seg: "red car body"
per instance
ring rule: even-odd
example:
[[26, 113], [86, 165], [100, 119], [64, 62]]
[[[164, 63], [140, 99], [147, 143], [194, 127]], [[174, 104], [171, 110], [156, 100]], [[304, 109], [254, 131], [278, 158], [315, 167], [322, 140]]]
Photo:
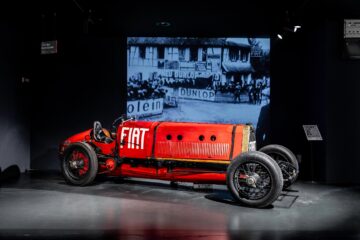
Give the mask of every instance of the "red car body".
[[96, 141], [92, 135], [93, 130], [91, 129], [68, 138], [61, 147], [60, 154], [63, 154], [66, 147], [72, 143], [81, 141], [86, 142], [93, 146], [99, 160], [99, 172], [112, 176], [148, 178], [175, 181], [194, 182], [226, 184], [226, 169], [232, 158], [244, 152], [248, 151], [250, 132], [253, 131], [251, 126], [245, 125], [194, 123], [164, 122], [132, 121], [127, 121], [117, 127], [116, 138], [110, 143], [105, 143], [100, 141]]
[[298, 173], [298, 165], [294, 154], [288, 149], [279, 145], [269, 145], [257, 151], [254, 130], [251, 125], [241, 124], [221, 124], [178, 122], [152, 122], [120, 119], [121, 123], [113, 125], [113, 133], [101, 127], [99, 122], [94, 122], [94, 128], [75, 135], [64, 141], [60, 146], [60, 156], [63, 175], [68, 183], [82, 186], [91, 183], [97, 174], [104, 174], [109, 176], [132, 177], [165, 180], [173, 182], [184, 182], [203, 183], [226, 184], [235, 199], [242, 203], [252, 206], [261, 207], [271, 204], [279, 195], [283, 187], [289, 187], [295, 180]]

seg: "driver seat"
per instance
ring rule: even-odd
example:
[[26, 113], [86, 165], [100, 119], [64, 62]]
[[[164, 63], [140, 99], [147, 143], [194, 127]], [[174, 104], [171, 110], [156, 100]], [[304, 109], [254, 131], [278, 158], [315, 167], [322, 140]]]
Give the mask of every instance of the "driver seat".
[[101, 123], [99, 121], [95, 121], [94, 123], [93, 132], [93, 136], [95, 140], [101, 142], [110, 143], [114, 140], [111, 137], [110, 133], [107, 129], [103, 128], [102, 127]]

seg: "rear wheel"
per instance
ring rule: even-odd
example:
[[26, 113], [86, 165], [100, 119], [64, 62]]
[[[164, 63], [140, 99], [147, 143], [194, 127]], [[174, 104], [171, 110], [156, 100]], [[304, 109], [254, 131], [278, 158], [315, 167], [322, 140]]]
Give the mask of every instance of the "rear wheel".
[[64, 156], [61, 163], [63, 176], [67, 182], [74, 185], [83, 186], [91, 183], [95, 178], [97, 174], [98, 170], [98, 160], [96, 154], [90, 145], [86, 143], [78, 142], [79, 143], [74, 143], [68, 146], [64, 153]]
[[296, 157], [289, 149], [285, 147], [280, 145], [272, 144], [273, 145], [269, 145], [265, 146], [258, 151], [260, 151], [265, 153], [275, 160], [275, 161], [279, 166], [281, 170], [284, 182], [283, 184], [283, 188], [285, 189], [291, 186], [296, 180], [298, 176], [299, 172], [299, 165]]
[[252, 207], [266, 207], [275, 201], [280, 194], [283, 186], [283, 182], [281, 170], [271, 157], [261, 152], [251, 151], [253, 152], [245, 152], [233, 159], [227, 170], [227, 186], [235, 200]]

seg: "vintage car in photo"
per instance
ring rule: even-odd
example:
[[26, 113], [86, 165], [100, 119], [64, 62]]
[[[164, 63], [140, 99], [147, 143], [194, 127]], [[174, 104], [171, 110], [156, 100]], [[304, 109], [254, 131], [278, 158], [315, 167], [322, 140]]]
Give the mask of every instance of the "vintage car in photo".
[[187, 182], [213, 184], [226, 184], [234, 199], [239, 203], [255, 207], [264, 207], [273, 203], [279, 196], [283, 188], [287, 188], [296, 180], [298, 173], [298, 163], [293, 153], [288, 149], [279, 145], [268, 145], [257, 151], [254, 129], [250, 124], [219, 124], [209, 123], [140, 121], [121, 117], [115, 121], [110, 130], [103, 128], [99, 122], [95, 122], [93, 128], [72, 136], [61, 143], [59, 148], [62, 172], [66, 181], [70, 184], [81, 186], [90, 184], [99, 173], [109, 176], [132, 177], [165, 180], [172, 182]]

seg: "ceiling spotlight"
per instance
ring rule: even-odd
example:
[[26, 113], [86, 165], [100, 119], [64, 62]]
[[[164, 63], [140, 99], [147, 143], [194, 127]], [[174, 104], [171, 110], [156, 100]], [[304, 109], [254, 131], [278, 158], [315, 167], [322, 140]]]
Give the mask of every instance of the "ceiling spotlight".
[[277, 37], [280, 39], [283, 39], [282, 35], [278, 34], [277, 33]]
[[296, 32], [298, 32], [296, 31], [302, 27], [299, 25], [295, 25], [293, 31]]
[[167, 27], [171, 26], [171, 23], [166, 21], [159, 21], [161, 22], [156, 22], [156, 26], [161, 27]]

